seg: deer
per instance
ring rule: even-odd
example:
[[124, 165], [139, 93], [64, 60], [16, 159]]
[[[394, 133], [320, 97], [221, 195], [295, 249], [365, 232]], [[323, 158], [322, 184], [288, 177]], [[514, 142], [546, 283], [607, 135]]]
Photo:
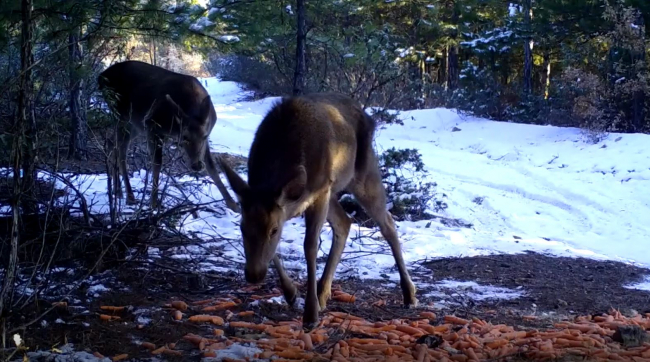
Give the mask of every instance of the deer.
[[[244, 181], [224, 160], [218, 159], [225, 175], [241, 206], [240, 230], [242, 235], [245, 258], [244, 277], [249, 284], [259, 284], [265, 279], [270, 261], [274, 263], [285, 300], [293, 307], [297, 294], [297, 288], [286, 272], [276, 252], [285, 222], [304, 214], [305, 226], [304, 248], [307, 270], [307, 290], [303, 315], [303, 329], [312, 330], [318, 322], [318, 313], [325, 308], [331, 294], [332, 281], [343, 252], [353, 222], [337, 199], [337, 192], [348, 191], [378, 225], [381, 233], [390, 246], [399, 274], [404, 306], [410, 308], [417, 307], [416, 290], [405, 264], [394, 220], [386, 207], [386, 194], [382, 181], [377, 157], [372, 146], [376, 125], [374, 121], [362, 108], [358, 102], [345, 95], [337, 93], [314, 93], [301, 96], [283, 98], [270, 109], [256, 130], [248, 158], [248, 180]], [[320, 232], [326, 220], [333, 230], [332, 244], [321, 279], [316, 280], [316, 263]]]
[[210, 153], [208, 138], [218, 119], [208, 92], [195, 77], [174, 72], [161, 67], [138, 61], [125, 61], [111, 65], [98, 76], [98, 85], [104, 99], [118, 119], [114, 148], [117, 159], [117, 174], [112, 175], [115, 194], [119, 199], [123, 199], [122, 189], [119, 174], [123, 177], [127, 195], [127, 204], [132, 205], [137, 203], [130, 183], [126, 159], [128, 149], [132, 140], [141, 133], [146, 133], [149, 152], [152, 159], [152, 189], [150, 203], [152, 210], [157, 207], [159, 180], [162, 164], [164, 140], [170, 137], [180, 141], [193, 171], [201, 172], [205, 169], [216, 185], [229, 209], [239, 213], [239, 207], [220, 179], [217, 163]]

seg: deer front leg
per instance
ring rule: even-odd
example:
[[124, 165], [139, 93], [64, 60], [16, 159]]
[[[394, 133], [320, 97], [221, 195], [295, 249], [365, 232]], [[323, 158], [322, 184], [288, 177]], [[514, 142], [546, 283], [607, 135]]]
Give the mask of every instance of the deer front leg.
[[224, 199], [227, 207], [233, 211], [237, 213], [241, 213], [239, 205], [234, 200], [221, 180], [219, 176], [219, 170], [215, 161], [210, 151], [208, 146], [206, 144], [206, 150], [204, 156], [204, 161], [206, 165], [206, 169], [209, 175], [212, 179], [216, 185], [220, 193]]
[[312, 330], [316, 326], [318, 321], [319, 305], [317, 294], [317, 284], [316, 275], [317, 267], [316, 263], [318, 248], [319, 236], [328, 212], [328, 205], [330, 194], [329, 190], [317, 198], [314, 202], [305, 212], [305, 219], [306, 229], [304, 243], [304, 249], [307, 267], [307, 294], [305, 300], [305, 308], [303, 316], [303, 329]]
[[330, 299], [332, 282], [337, 266], [340, 261], [351, 226], [351, 220], [334, 195], [330, 199], [327, 219], [333, 231], [332, 244], [322, 276], [318, 283], [318, 296], [320, 309], [324, 311], [328, 299]]
[[162, 164], [162, 148], [163, 144], [162, 139], [154, 135], [149, 137], [149, 151], [152, 158], [152, 190], [151, 194], [150, 205], [151, 209], [155, 209], [157, 205], [159, 182], [159, 178], [161, 170]]
[[284, 297], [288, 305], [293, 306], [296, 300], [297, 293], [297, 289], [292, 280], [286, 272], [278, 255], [276, 254], [273, 260], [274, 265], [279, 275], [280, 285], [284, 295]]
[[133, 133], [133, 128], [129, 126], [119, 126], [117, 138], [117, 152], [118, 174], [116, 186], [118, 189], [117, 196], [122, 199], [122, 188], [121, 183], [119, 180], [119, 174], [121, 174], [124, 180], [124, 185], [126, 190], [127, 198], [126, 202], [129, 206], [137, 203], [130, 182], [126, 159], [128, 150]]

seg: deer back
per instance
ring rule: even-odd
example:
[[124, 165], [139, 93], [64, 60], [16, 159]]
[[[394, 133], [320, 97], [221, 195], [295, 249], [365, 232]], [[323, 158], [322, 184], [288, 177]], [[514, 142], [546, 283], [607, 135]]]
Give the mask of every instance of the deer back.
[[248, 168], [248, 181], [251, 191], [259, 194], [259, 198], [276, 199], [287, 184], [297, 177], [303, 167], [306, 175], [306, 182], [304, 186], [305, 195], [310, 195], [329, 188], [336, 192], [346, 187], [359, 167], [363, 167], [374, 132], [374, 124], [357, 102], [341, 94], [329, 93], [321, 93], [283, 99], [271, 109], [259, 126], [249, 153]]
[[180, 125], [173, 117], [188, 123], [184, 126], [201, 128], [209, 133], [216, 122], [216, 115], [207, 91], [196, 78], [138, 61], [126, 61], [113, 65], [100, 74], [98, 81], [100, 87], [105, 93], [105, 98], [110, 98], [116, 111], [124, 118], [133, 123], [140, 129], [147, 128], [155, 133], [163, 135], [178, 135], [180, 131]]

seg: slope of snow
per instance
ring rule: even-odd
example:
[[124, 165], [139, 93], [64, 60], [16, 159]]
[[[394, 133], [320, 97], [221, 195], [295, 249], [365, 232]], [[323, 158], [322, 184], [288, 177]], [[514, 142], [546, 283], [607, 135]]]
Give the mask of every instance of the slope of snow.
[[[432, 181], [438, 183], [438, 191], [448, 194], [447, 216], [463, 219], [474, 224], [474, 229], [453, 229], [437, 224], [425, 229], [426, 222], [401, 222], [399, 227], [408, 261], [428, 257], [473, 255], [497, 252], [519, 252], [531, 250], [556, 254], [629, 261], [650, 265], [650, 155], [646, 146], [650, 136], [638, 134], [613, 134], [598, 144], [585, 143], [578, 129], [494, 122], [472, 117], [463, 117], [448, 108], [401, 112], [405, 125], [389, 126], [378, 131], [376, 143], [378, 153], [391, 147], [419, 149]], [[220, 118], [211, 139], [230, 152], [246, 155], [258, 124], [277, 98], [269, 98], [255, 102], [236, 102], [232, 93], [234, 84], [213, 79], [206, 80]], [[297, 219], [290, 222], [284, 234], [286, 239], [298, 242], [282, 245], [283, 252], [300, 254], [302, 223]], [[366, 256], [369, 265], [392, 266], [392, 256]], [[364, 247], [355, 248], [353, 240], [346, 252], [362, 251]]]
[[[431, 180], [438, 184], [437, 191], [448, 195], [448, 208], [443, 216], [462, 219], [473, 224], [473, 228], [447, 227], [436, 221], [399, 222], [398, 227], [405, 259], [409, 264], [422, 259], [451, 256], [470, 256], [495, 253], [520, 253], [528, 250], [566, 256], [575, 256], [633, 262], [650, 267], [650, 154], [647, 150], [650, 136], [637, 134], [613, 134], [598, 144], [584, 143], [578, 129], [503, 123], [461, 116], [448, 108], [402, 112], [404, 126], [394, 125], [377, 130], [376, 146], [378, 153], [391, 147], [419, 149]], [[201, 80], [211, 94], [219, 118], [210, 138], [212, 150], [247, 156], [256, 129], [265, 114], [279, 98], [275, 97], [252, 102], [239, 101], [244, 93], [236, 83], [207, 78]], [[353, 226], [337, 275], [355, 275], [365, 279], [385, 276], [397, 281], [393, 258], [387, 245], [375, 230]], [[189, 216], [178, 227], [185, 232], [193, 232], [210, 239], [216, 236], [227, 241], [224, 255], [208, 257], [214, 263], [204, 265], [206, 269], [222, 271], [222, 267], [213, 266], [223, 257], [244, 262], [238, 215], [226, 210], [224, 214], [202, 212], [197, 220]], [[305, 272], [303, 250], [304, 224], [300, 217], [287, 222], [279, 249], [289, 270]], [[106, 212], [106, 175], [84, 175], [73, 179], [94, 210]], [[205, 177], [190, 196], [193, 202], [214, 202], [222, 199], [216, 187]], [[331, 230], [327, 224], [323, 229], [320, 256], [328, 252], [331, 241]], [[138, 197], [142, 197], [143, 170], [130, 179]], [[183, 250], [179, 258], [190, 258], [192, 253], [205, 256], [205, 249]], [[195, 179], [185, 177], [176, 181], [198, 183]], [[218, 243], [206, 242], [205, 248]], [[163, 186], [169, 179], [162, 177]]]

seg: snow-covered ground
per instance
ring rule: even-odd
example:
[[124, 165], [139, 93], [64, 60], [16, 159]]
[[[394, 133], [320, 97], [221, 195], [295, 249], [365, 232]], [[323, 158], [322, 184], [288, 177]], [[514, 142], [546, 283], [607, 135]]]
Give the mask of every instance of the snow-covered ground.
[[[378, 152], [390, 148], [418, 148], [430, 177], [448, 197], [448, 207], [444, 216], [461, 219], [472, 224], [472, 228], [448, 227], [436, 222], [398, 222], [406, 262], [444, 256], [469, 256], [494, 253], [517, 253], [529, 250], [559, 255], [618, 260], [650, 266], [650, 153], [647, 146], [650, 136], [638, 134], [613, 134], [598, 144], [587, 143], [578, 129], [503, 123], [471, 117], [463, 117], [448, 108], [401, 112], [404, 125], [389, 126], [378, 131], [376, 142]], [[219, 118], [210, 138], [212, 150], [247, 156], [256, 128], [266, 113], [278, 98], [269, 98], [252, 102], [239, 102], [244, 93], [236, 83], [207, 78], [201, 80], [211, 94]], [[353, 227], [344, 257], [355, 257], [343, 262], [338, 271], [376, 279], [383, 273], [395, 280], [394, 262], [385, 242], [356, 236], [373, 234], [375, 230]], [[244, 261], [237, 215], [228, 210], [224, 216], [203, 212], [198, 219], [187, 218], [180, 229], [234, 240], [227, 245], [227, 258]], [[301, 218], [287, 222], [279, 250], [286, 258], [286, 266], [291, 270], [304, 271], [302, 243], [305, 228]], [[80, 176], [75, 182], [85, 184], [80, 188], [95, 209], [105, 209], [106, 176]], [[221, 196], [211, 182], [206, 182], [202, 194], [196, 193], [190, 196], [197, 202], [220, 200]], [[321, 255], [329, 250], [332, 229], [325, 225]], [[134, 187], [141, 192], [143, 171], [131, 179]], [[189, 254], [205, 252], [198, 249], [182, 251]]]

